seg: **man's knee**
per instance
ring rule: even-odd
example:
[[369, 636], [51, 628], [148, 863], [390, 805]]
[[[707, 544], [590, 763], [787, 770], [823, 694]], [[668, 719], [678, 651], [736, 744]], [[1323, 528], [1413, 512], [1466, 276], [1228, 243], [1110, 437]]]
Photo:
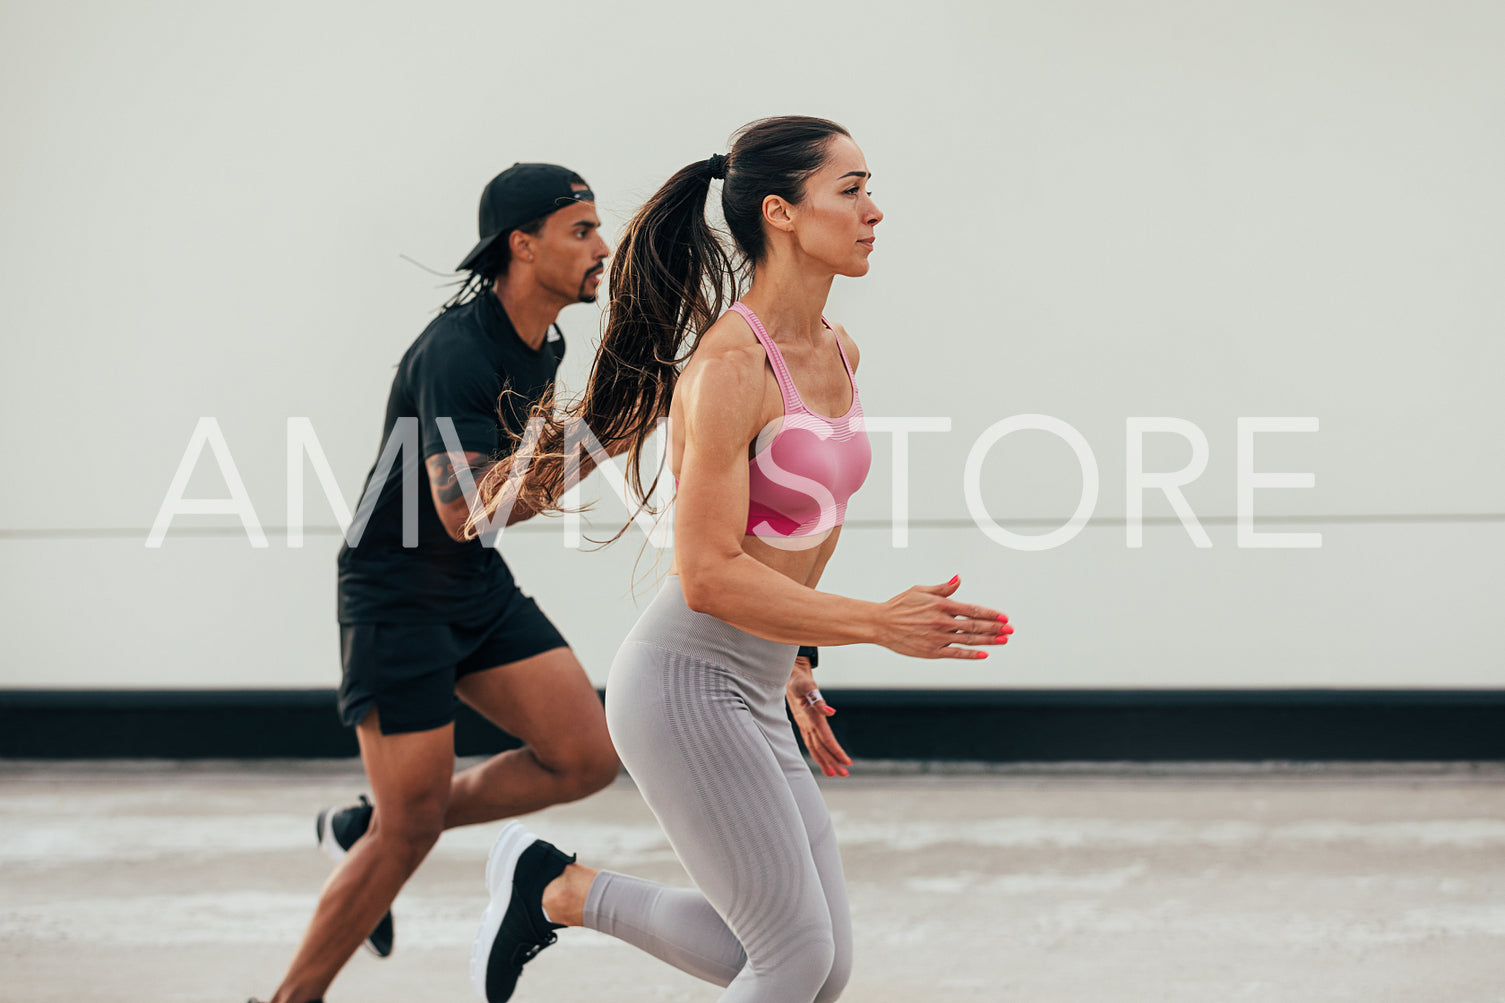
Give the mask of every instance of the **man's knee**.
[[381, 843], [384, 852], [400, 855], [416, 866], [434, 846], [443, 830], [447, 799], [439, 796], [430, 796], [383, 812], [380, 804], [374, 813], [368, 835]]
[[597, 792], [609, 786], [617, 777], [620, 771], [620, 763], [614, 749], [608, 743], [605, 747], [596, 749], [583, 757], [573, 773], [572, 793], [577, 797], [584, 797]]
[[591, 758], [584, 779], [592, 793], [605, 788], [615, 781], [621, 772], [621, 764], [618, 756], [609, 739], [597, 748]]
[[538, 757], [545, 767], [559, 779], [566, 799], [571, 800], [582, 798], [599, 791], [610, 785], [620, 773], [620, 762], [609, 740], [583, 745], [566, 753], [557, 754], [548, 760]]

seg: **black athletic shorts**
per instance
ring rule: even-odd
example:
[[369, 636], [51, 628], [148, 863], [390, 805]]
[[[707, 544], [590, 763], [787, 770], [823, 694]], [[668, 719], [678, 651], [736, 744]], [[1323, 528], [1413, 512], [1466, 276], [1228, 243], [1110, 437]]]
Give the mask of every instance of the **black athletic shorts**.
[[455, 682], [464, 675], [518, 661], [567, 644], [560, 632], [530, 597], [513, 586], [500, 611], [475, 620], [444, 624], [416, 624], [384, 622], [340, 624], [343, 677], [339, 693], [339, 710], [343, 723], [354, 728], [376, 707], [382, 734], [417, 732], [441, 727], [453, 721], [456, 707]]

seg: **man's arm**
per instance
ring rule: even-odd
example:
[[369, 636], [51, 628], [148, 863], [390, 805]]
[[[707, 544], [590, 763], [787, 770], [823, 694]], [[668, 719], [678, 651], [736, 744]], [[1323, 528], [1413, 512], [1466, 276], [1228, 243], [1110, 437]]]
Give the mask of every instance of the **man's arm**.
[[[472, 510], [461, 477], [450, 453], [438, 453], [426, 458], [425, 462], [435, 509], [449, 536], [458, 541], [466, 540], [466, 524]], [[477, 484], [496, 464], [483, 453], [466, 451], [461, 470], [468, 471], [471, 486]]]
[[[468, 504], [461, 484], [448, 454], [437, 454], [426, 461], [435, 505], [449, 535], [458, 541], [478, 536], [478, 527], [469, 521], [473, 511], [479, 521], [482, 510], [478, 500], [474, 499]], [[536, 515], [537, 511], [517, 498], [520, 481], [511, 480], [513, 455], [494, 462], [478, 453], [466, 452], [465, 461], [471, 471], [472, 483], [481, 485], [483, 477], [499, 485], [491, 519], [495, 523], [497, 513], [505, 514], [505, 525], [510, 526]], [[591, 473], [598, 466], [595, 459], [588, 451], [580, 458], [577, 477], [571, 479], [564, 487], [568, 490]], [[608, 455], [614, 457], [626, 452], [631, 444], [627, 439], [602, 444]]]

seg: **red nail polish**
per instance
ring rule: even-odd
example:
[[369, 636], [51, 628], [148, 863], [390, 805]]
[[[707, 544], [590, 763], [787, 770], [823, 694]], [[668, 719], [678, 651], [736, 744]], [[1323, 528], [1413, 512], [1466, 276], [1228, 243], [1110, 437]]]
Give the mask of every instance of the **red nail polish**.
[[958, 574], [948, 581], [948, 585], [957, 583], [959, 580], [959, 574]]

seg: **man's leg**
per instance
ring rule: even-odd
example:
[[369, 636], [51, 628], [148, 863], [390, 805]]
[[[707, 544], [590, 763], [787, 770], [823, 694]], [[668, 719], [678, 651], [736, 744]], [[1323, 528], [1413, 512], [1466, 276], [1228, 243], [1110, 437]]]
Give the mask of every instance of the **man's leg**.
[[375, 810], [367, 833], [356, 842], [325, 884], [314, 916], [288, 972], [270, 1003], [300, 1003], [321, 998], [338, 972], [391, 905], [399, 890], [423, 860], [442, 831], [453, 771], [453, 725], [418, 732], [389, 735], [380, 733], [377, 709], [373, 708], [356, 729], [362, 758], [372, 789]]
[[459, 697], [496, 725], [524, 742], [524, 747], [497, 755], [452, 777], [445, 828], [509, 818], [587, 796], [609, 785], [621, 769], [607, 732], [603, 708], [591, 682], [570, 648], [561, 646], [518, 661], [463, 676], [455, 686]]

